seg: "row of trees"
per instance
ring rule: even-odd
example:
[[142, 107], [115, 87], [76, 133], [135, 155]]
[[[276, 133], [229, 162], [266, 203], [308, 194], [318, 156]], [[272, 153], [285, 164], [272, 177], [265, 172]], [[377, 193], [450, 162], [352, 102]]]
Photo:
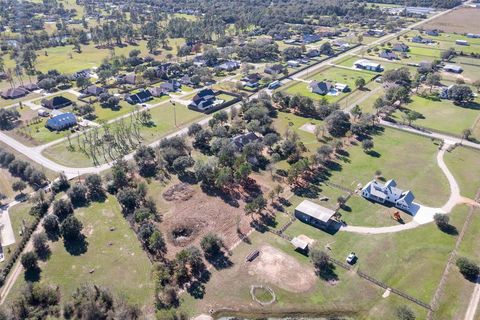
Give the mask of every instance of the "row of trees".
[[39, 170], [35, 167], [29, 162], [18, 159], [16, 159], [15, 155], [5, 150], [0, 149], [0, 166], [7, 169], [12, 175], [19, 178], [25, 182], [32, 186], [32, 188], [37, 189], [45, 185], [48, 180], [46, 176], [43, 172]]

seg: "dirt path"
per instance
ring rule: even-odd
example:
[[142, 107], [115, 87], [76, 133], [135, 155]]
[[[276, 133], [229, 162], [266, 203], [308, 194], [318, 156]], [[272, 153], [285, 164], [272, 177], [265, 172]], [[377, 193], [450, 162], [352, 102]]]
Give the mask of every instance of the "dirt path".
[[480, 302], [480, 276], [478, 276], [476, 285], [469, 304], [464, 320], [474, 320], [475, 315], [479, 304]]
[[460, 203], [468, 203], [470, 204], [475, 203], [473, 200], [462, 197], [460, 193], [460, 189], [456, 180], [448, 168], [444, 161], [444, 155], [446, 151], [450, 146], [450, 144], [446, 142], [439, 151], [436, 158], [438, 165], [448, 180], [450, 188], [450, 196], [447, 202], [441, 208], [433, 208], [414, 203], [416, 207], [413, 209], [414, 213], [414, 217], [412, 221], [402, 225], [391, 226], [387, 227], [373, 227], [351, 226], [342, 226], [339, 231], [351, 232], [365, 234], [380, 234], [398, 232], [415, 228], [426, 223], [430, 223], [434, 220], [433, 218], [436, 213], [442, 213], [449, 214], [455, 206]]

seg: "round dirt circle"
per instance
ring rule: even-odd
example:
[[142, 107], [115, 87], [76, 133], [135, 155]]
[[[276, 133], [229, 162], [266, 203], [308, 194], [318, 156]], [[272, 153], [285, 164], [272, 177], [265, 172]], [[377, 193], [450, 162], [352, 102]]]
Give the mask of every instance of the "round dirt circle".
[[275, 302], [276, 300], [276, 296], [274, 292], [270, 287], [261, 285], [252, 285], [250, 291], [251, 296], [254, 301], [262, 305], [269, 305]]

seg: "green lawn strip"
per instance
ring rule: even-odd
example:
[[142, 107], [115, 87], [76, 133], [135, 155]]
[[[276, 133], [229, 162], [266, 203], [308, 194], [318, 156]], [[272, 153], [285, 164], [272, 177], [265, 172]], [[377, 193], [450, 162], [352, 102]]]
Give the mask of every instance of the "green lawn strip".
[[33, 222], [35, 218], [29, 213], [31, 205], [28, 203], [25, 202], [17, 204], [9, 209], [9, 215], [11, 223], [15, 238], [15, 243], [7, 247], [3, 247], [3, 251], [5, 256], [6, 262], [10, 257], [12, 255], [19, 244], [22, 238], [21, 233], [23, 226], [28, 227]]
[[[27, 95], [26, 96], [15, 99], [6, 99], [0, 98], [0, 108], [8, 106], [25, 101], [31, 100], [41, 96], [41, 94], [35, 93], [31, 93]], [[3, 90], [10, 88], [8, 87]]]
[[96, 103], [93, 105], [95, 109], [95, 114], [97, 117], [92, 121], [97, 122], [105, 122], [122, 116], [126, 114], [130, 113], [135, 110], [135, 106], [128, 103], [124, 101], [119, 102], [120, 109], [116, 110], [109, 108], [103, 107], [99, 104], [101, 103]]
[[[125, 297], [129, 302], [141, 306], [150, 306], [153, 302], [153, 283], [150, 277], [151, 264], [135, 235], [122, 215], [119, 204], [114, 197], [110, 197], [103, 203], [93, 203], [89, 207], [77, 209], [74, 214], [84, 225], [83, 233], [88, 243], [87, 251], [79, 255], [72, 255], [66, 251], [62, 240], [50, 243], [52, 253], [50, 259], [40, 265], [42, 270], [40, 282], [59, 286], [63, 297], [67, 300], [77, 287], [86, 283], [92, 283], [109, 288], [115, 295]], [[15, 284], [10, 297], [15, 296], [26, 283], [22, 274]]]
[[[451, 100], [443, 100], [437, 101], [431, 100], [414, 95], [411, 102], [404, 107], [418, 112], [423, 115], [423, 118], [416, 120], [415, 124], [425, 127], [457, 135], [461, 135], [463, 130], [472, 127], [475, 121], [480, 114], [479, 109], [475, 109], [475, 105], [471, 108], [453, 104]], [[401, 117], [402, 113], [401, 111], [397, 111], [394, 115], [399, 122], [403, 121]]]
[[480, 157], [480, 151], [468, 148], [458, 147], [452, 151], [445, 154], [444, 160], [450, 170], [456, 179], [459, 185], [461, 194], [466, 197], [474, 199], [477, 192], [480, 187], [480, 166], [478, 165]]
[[[474, 289], [474, 283], [465, 279], [454, 264], [448, 273], [444, 287], [438, 304], [439, 308], [434, 314], [434, 319], [453, 319], [464, 315], [468, 306], [472, 294]], [[480, 216], [477, 208], [477, 212], [473, 214], [470, 224], [467, 228], [463, 239], [458, 249], [457, 256], [463, 256], [474, 260], [477, 264], [480, 263], [480, 243], [478, 240], [478, 231], [480, 227]], [[478, 187], [480, 184], [476, 183]]]
[[[448, 200], [449, 192], [448, 182], [436, 162], [437, 146], [429, 139], [396, 130], [385, 128], [384, 132], [373, 137], [375, 145], [373, 149], [376, 154], [372, 155], [365, 153], [360, 145], [347, 148], [349, 155], [342, 163], [340, 159], [337, 171], [332, 171], [329, 181], [353, 189], [360, 183], [364, 185], [372, 179], [376, 170], [381, 170], [383, 175], [387, 179], [396, 179], [399, 188], [412, 191], [416, 197], [416, 201], [426, 205], [435, 206], [441, 206]], [[416, 150], [422, 150], [421, 154]]]
[[[145, 126], [140, 129], [144, 144], [148, 144], [188, 124], [205, 116], [204, 114], [190, 110], [185, 106], [176, 103], [175, 109], [177, 126], [174, 123], [174, 109], [172, 105], [168, 103], [167, 104], [151, 109], [150, 112], [155, 125], [150, 127]], [[71, 151], [67, 150], [68, 144], [67, 140], [43, 150], [43, 154], [47, 157], [58, 163], [65, 165], [77, 167], [84, 167], [92, 165], [92, 160], [80, 151], [77, 146], [76, 151]], [[72, 144], [76, 145], [78, 140], [77, 138], [72, 138]], [[99, 161], [104, 161], [103, 157], [99, 157]], [[127, 118], [125, 121], [129, 121]]]

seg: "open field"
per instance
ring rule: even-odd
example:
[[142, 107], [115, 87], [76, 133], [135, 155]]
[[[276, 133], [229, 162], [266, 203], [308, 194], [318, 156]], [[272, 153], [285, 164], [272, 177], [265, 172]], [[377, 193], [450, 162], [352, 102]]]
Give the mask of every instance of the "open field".
[[[140, 130], [143, 139], [143, 143], [147, 144], [159, 139], [167, 134], [177, 130], [181, 127], [186, 126], [193, 121], [201, 118], [205, 116], [204, 114], [190, 110], [186, 107], [177, 103], [175, 109], [177, 122], [175, 127], [174, 108], [170, 103], [151, 109], [150, 111], [154, 125], [149, 127], [143, 126]], [[67, 140], [43, 150], [44, 155], [53, 160], [61, 164], [65, 165], [82, 167], [92, 165], [92, 160], [80, 151], [77, 147], [75, 151], [67, 150], [68, 144]], [[71, 142], [75, 145], [78, 138], [74, 138]], [[99, 157], [99, 161], [104, 161], [103, 157]]]
[[135, 110], [135, 106], [132, 105], [125, 101], [121, 100], [119, 104], [120, 108], [118, 110], [105, 107], [103, 107], [98, 103], [93, 104], [95, 111], [96, 118], [93, 120], [98, 123], [106, 122], [113, 119], [120, 117], [129, 113], [130, 113]]
[[15, 238], [15, 243], [7, 247], [3, 247], [3, 252], [5, 256], [6, 262], [10, 257], [12, 255], [19, 244], [22, 238], [21, 233], [24, 227], [29, 226], [34, 221], [34, 217], [29, 213], [31, 205], [26, 202], [17, 204], [9, 209], [9, 215], [11, 223]]
[[[128, 53], [132, 50], [137, 49], [141, 51], [143, 56], [148, 55], [148, 50], [146, 47], [146, 41], [138, 41], [138, 45], [127, 45], [124, 47], [115, 47], [111, 50], [106, 48], [96, 48], [93, 43], [81, 46], [82, 53], [77, 53], [71, 45], [59, 46], [37, 51], [37, 59], [36, 66], [37, 70], [44, 72], [55, 69], [62, 73], [71, 73], [85, 69], [94, 67], [98, 67], [102, 63], [103, 59], [110, 57], [112, 54], [128, 56]], [[169, 53], [175, 55], [177, 46], [185, 43], [184, 39], [169, 39], [169, 44], [173, 49], [170, 51], [162, 50], [161, 54], [153, 57], [159, 59]], [[6, 67], [14, 67], [14, 63], [8, 56], [4, 56]]]
[[476, 193], [480, 186], [480, 166], [478, 165], [480, 157], [480, 152], [469, 148], [458, 147], [449, 153], [446, 153], [445, 157], [445, 161], [447, 165], [456, 179], [459, 185], [461, 194], [466, 197], [474, 199]]
[[[83, 224], [84, 228], [83, 233], [86, 237], [87, 246], [86, 251], [72, 254], [67, 251], [62, 240], [50, 243], [51, 253], [50, 259], [40, 265], [42, 271], [40, 275], [40, 282], [58, 285], [63, 295], [67, 299], [77, 287], [87, 282], [107, 287], [116, 295], [125, 297], [129, 302], [145, 307], [150, 307], [153, 302], [153, 284], [150, 278], [151, 264], [140, 245], [135, 235], [122, 215], [119, 204], [114, 197], [110, 197], [103, 203], [95, 203], [86, 208], [77, 209], [75, 215]], [[10, 297], [18, 294], [21, 287], [26, 284], [22, 275], [15, 284]], [[121, 281], [112, 279], [113, 276], [121, 277]]]
[[[435, 206], [443, 205], [448, 199], [448, 183], [436, 162], [437, 145], [429, 139], [396, 130], [385, 128], [383, 132], [373, 136], [374, 144], [373, 152], [369, 154], [365, 153], [359, 144], [346, 149], [348, 156], [333, 166], [329, 181], [349, 188], [354, 189], [359, 184], [364, 185], [372, 179], [376, 170], [381, 170], [385, 179], [396, 179], [399, 188], [412, 191], [416, 197], [416, 201], [426, 205]], [[415, 150], [422, 150], [421, 154]]]
[[480, 10], [473, 8], [460, 8], [439, 17], [428, 22], [422, 26], [425, 29], [439, 29], [445, 32], [467, 33], [469, 32], [474, 33], [480, 30]]
[[[423, 117], [415, 121], [415, 124], [425, 127], [430, 128], [457, 135], [461, 135], [463, 130], [467, 128], [472, 128], [477, 118], [480, 117], [480, 103], [471, 103], [470, 105], [464, 106], [454, 105], [451, 101], [447, 100], [434, 101], [417, 96], [412, 96], [412, 102], [406, 105], [405, 108], [419, 112]], [[402, 113], [398, 111], [393, 115], [399, 122], [403, 122], [401, 117]]]
[[[308, 258], [294, 251], [287, 241], [269, 234], [253, 233], [248, 243], [242, 243], [233, 253], [232, 259], [234, 266], [226, 270], [213, 273], [211, 281], [206, 285], [206, 294], [203, 300], [195, 300], [184, 295], [183, 307], [188, 311], [198, 310], [205, 312], [210, 308], [216, 309], [223, 308], [241, 311], [250, 314], [261, 310], [265, 314], [283, 314], [287, 312], [310, 313], [317, 316], [351, 311], [356, 317], [372, 319], [392, 319], [394, 307], [405, 303], [415, 311], [417, 318], [422, 319], [426, 316], [426, 311], [393, 294], [386, 298], [380, 298], [384, 291], [353, 274], [337, 267], [335, 271], [340, 281], [331, 284], [323, 280], [316, 280], [312, 287], [303, 292], [294, 292], [283, 284], [275, 283], [270, 277], [270, 272], [274, 273], [275, 268], [294, 259], [302, 264], [302, 269], [290, 271], [292, 279], [296, 273], [307, 274], [311, 268]], [[433, 223], [413, 230], [392, 234], [366, 236], [341, 232], [332, 236], [296, 220], [286, 232], [291, 236], [304, 234], [317, 241], [321, 248], [329, 243], [331, 249], [330, 254], [342, 261], [350, 251], [355, 251], [359, 257], [358, 267], [365, 272], [390, 285], [406, 292], [428, 303], [433, 295], [446, 263], [446, 258], [455, 243], [455, 237], [439, 231]], [[257, 270], [259, 262], [245, 263], [244, 258], [251, 251], [258, 248], [265, 250], [265, 245], [269, 245], [283, 253], [277, 255], [271, 271], [263, 274]], [[252, 284], [266, 284], [274, 290], [277, 296], [277, 302], [270, 306], [261, 308], [252, 303], [249, 293]], [[466, 208], [458, 208], [452, 216], [452, 222], [455, 226], [460, 227], [466, 214]], [[272, 250], [267, 248], [264, 259], [271, 257]], [[422, 271], [429, 269], [428, 274]]]

